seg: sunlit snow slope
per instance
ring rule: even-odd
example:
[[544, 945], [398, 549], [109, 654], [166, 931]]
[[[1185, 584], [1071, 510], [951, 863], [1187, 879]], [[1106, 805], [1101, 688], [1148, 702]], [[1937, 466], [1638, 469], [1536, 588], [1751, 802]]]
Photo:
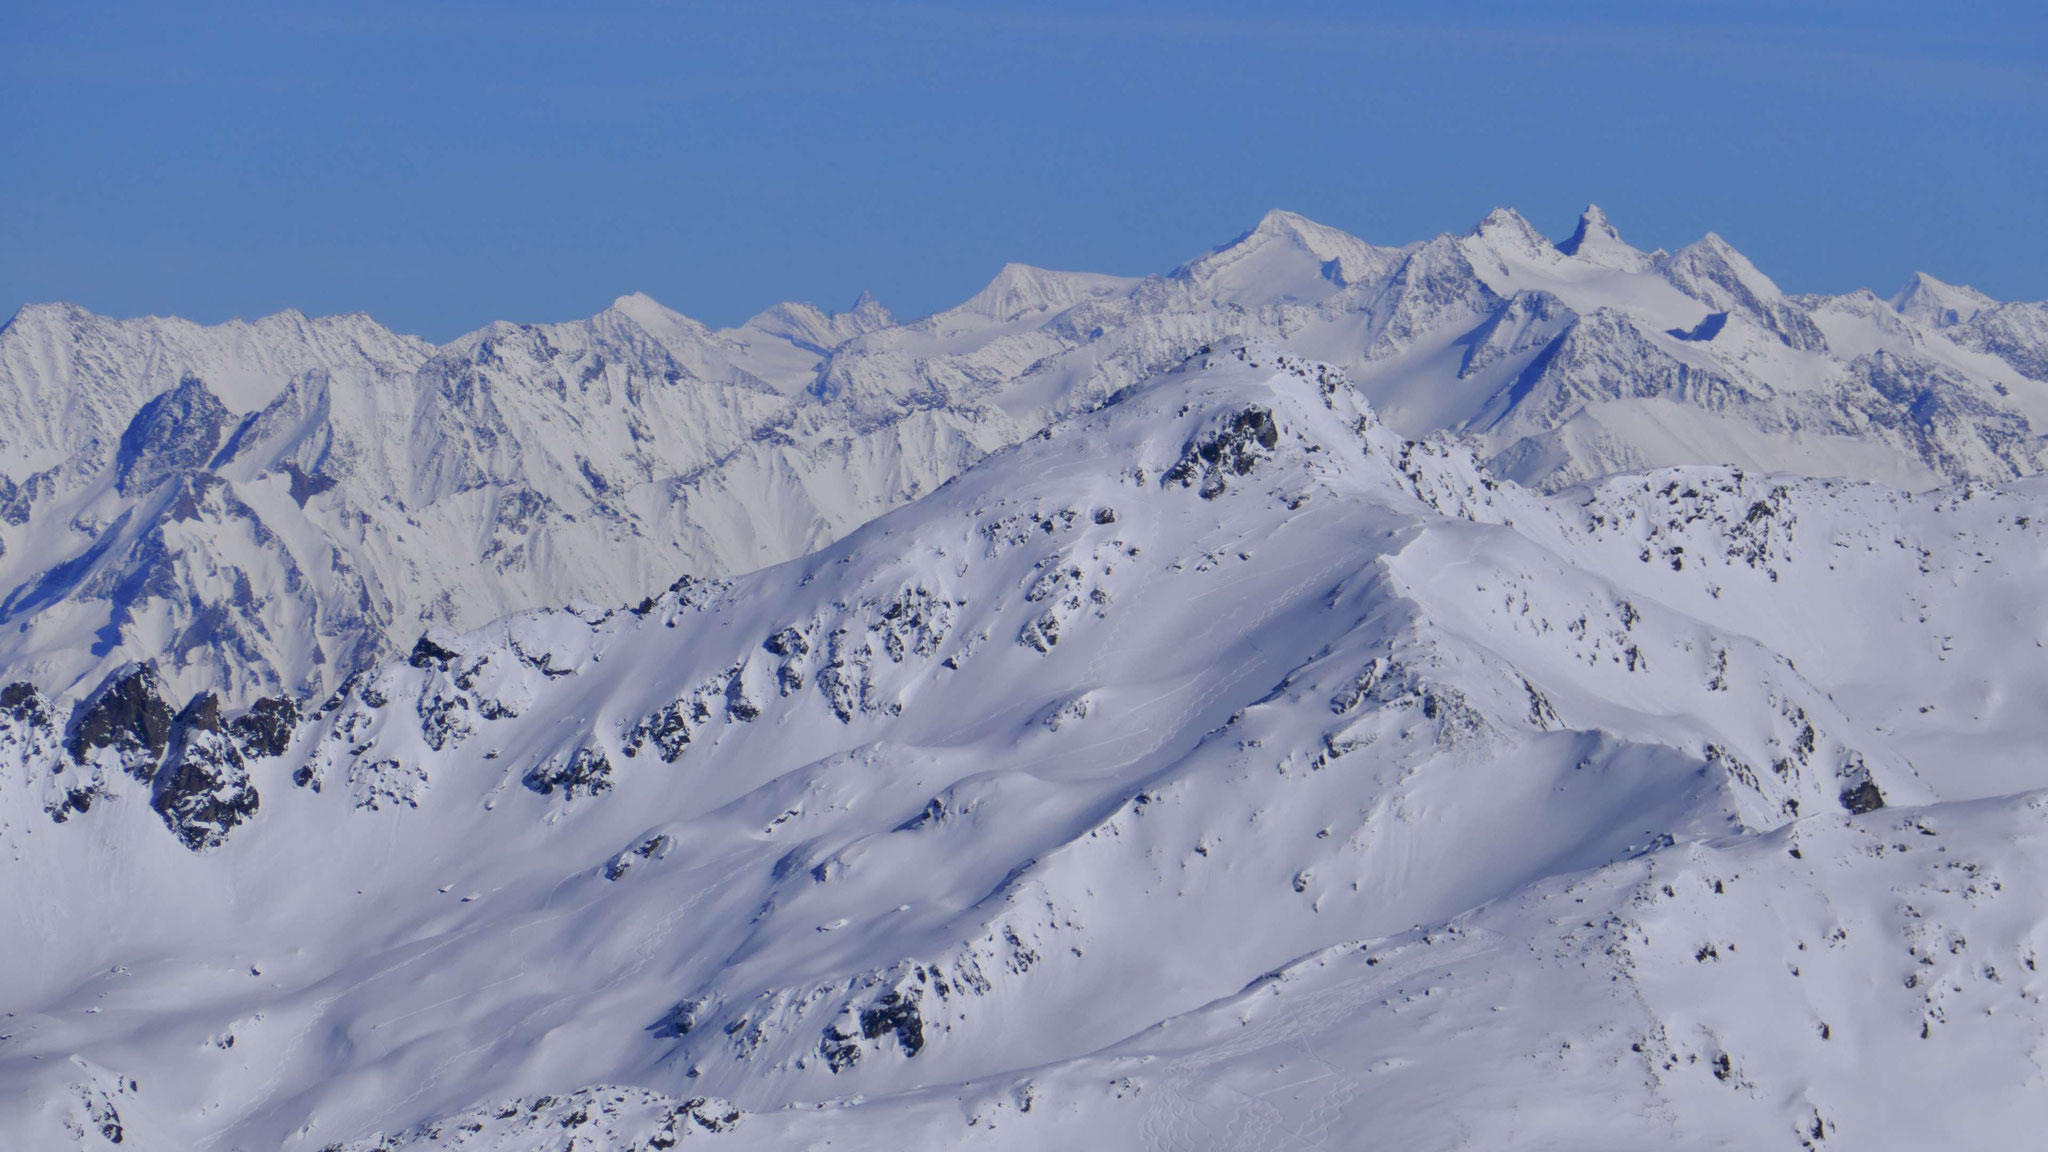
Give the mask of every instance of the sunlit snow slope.
[[129, 669], [69, 714], [26, 685], [0, 696], [5, 937], [0, 939], [0, 1145], [40, 1148], [232, 1149], [1079, 1148], [1921, 1147], [2020, 1144], [2048, 1118], [2038, 1059], [2048, 781], [2038, 766], [2048, 491], [2032, 481], [1931, 493], [1689, 466], [1543, 494], [1494, 478], [1467, 444], [1408, 440], [1377, 418], [1343, 372], [1257, 342], [1226, 342], [994, 456], [822, 551], [733, 580], [685, 580], [630, 607], [522, 613], [467, 633], [438, 632], [324, 700], [247, 712], [174, 695], [148, 667]]
[[1717, 464], [1872, 480], [1912, 490], [2038, 473], [2048, 410], [2048, 304], [2007, 304], [1921, 276], [1896, 298], [1789, 296], [1715, 235], [1668, 254], [1632, 249], [1596, 208], [1555, 245], [1510, 211], [1496, 211], [1468, 233], [1382, 248], [1285, 212], [1272, 212], [1243, 236], [1166, 274], [1136, 279], [1009, 266], [960, 306], [902, 324], [867, 298], [842, 314], [782, 304], [733, 329], [715, 331], [633, 294], [587, 320], [545, 325], [494, 324], [437, 348], [355, 315], [314, 320], [292, 313], [209, 329], [174, 319], [108, 320], [62, 304], [26, 307], [0, 330], [0, 677], [28, 680], [67, 707], [130, 660], [152, 660], [179, 697], [213, 689], [237, 707], [264, 696], [323, 696], [348, 675], [406, 650], [427, 626], [469, 630], [510, 611], [576, 602], [627, 603], [681, 575], [729, 577], [808, 553], [1062, 417], [1085, 411], [1216, 341], [1259, 336], [1342, 367], [1401, 434], [1461, 433], [1495, 474], [1544, 489], [1654, 465]]

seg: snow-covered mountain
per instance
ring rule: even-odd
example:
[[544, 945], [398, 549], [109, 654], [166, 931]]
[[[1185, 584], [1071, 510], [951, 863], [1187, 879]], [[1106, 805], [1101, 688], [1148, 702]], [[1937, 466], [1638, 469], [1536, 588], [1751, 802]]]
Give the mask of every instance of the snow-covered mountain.
[[[2027, 578], [2048, 563], [2048, 481], [1911, 492], [1719, 466], [1636, 472], [1547, 494], [1492, 475], [1483, 442], [1402, 436], [1340, 370], [1261, 341], [1223, 341], [1065, 417], [819, 551], [734, 579], [685, 579], [626, 608], [521, 612], [461, 634], [438, 631], [326, 698], [236, 710], [137, 664], [67, 709], [27, 683], [0, 692], [0, 834], [9, 867], [0, 955], [0, 1134], [20, 1147], [448, 1149], [1278, 1147], [1908, 1147], [2022, 1142], [2048, 1115], [2038, 1060], [2048, 804], [2038, 760], [2048, 612]], [[1171, 286], [1065, 282], [1100, 307]], [[1322, 237], [1338, 271], [1379, 258]], [[1057, 292], [1018, 274], [997, 300]], [[825, 369], [869, 406], [883, 390]], [[1781, 300], [1786, 333], [1818, 310]], [[158, 411], [205, 409], [194, 391]], [[851, 345], [913, 338], [878, 328]]]
[[808, 553], [1001, 449], [1227, 338], [1265, 337], [1344, 368], [1396, 431], [1467, 436], [1495, 474], [1544, 489], [1646, 466], [1705, 463], [1866, 479], [1910, 489], [2038, 472], [2048, 403], [2048, 305], [1999, 304], [1921, 276], [1900, 296], [1789, 297], [1714, 235], [1669, 255], [1634, 250], [1595, 208], [1556, 246], [1511, 212], [1496, 212], [1469, 233], [1386, 249], [1278, 211], [1240, 238], [1165, 275], [1131, 279], [1010, 266], [961, 306], [903, 324], [866, 297], [844, 314], [783, 304], [734, 329], [713, 331], [636, 294], [583, 322], [492, 326], [437, 348], [358, 316], [311, 320], [293, 313], [209, 329], [174, 320], [111, 321], [62, 305], [23, 308], [0, 334], [0, 677], [30, 681], [67, 706], [131, 660], [153, 660], [176, 698], [211, 689], [237, 707], [264, 695], [318, 696], [432, 628], [469, 630], [510, 611], [571, 603], [628, 604], [677, 577], [729, 577]]

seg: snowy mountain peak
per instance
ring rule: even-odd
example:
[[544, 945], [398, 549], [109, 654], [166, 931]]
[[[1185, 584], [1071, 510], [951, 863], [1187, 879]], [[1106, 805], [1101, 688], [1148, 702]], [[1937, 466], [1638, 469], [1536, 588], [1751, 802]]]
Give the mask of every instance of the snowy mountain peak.
[[679, 315], [661, 304], [645, 293], [636, 291], [616, 297], [610, 307], [615, 311], [637, 320], [645, 319], [658, 323], [665, 323], [668, 319]]
[[1559, 252], [1593, 263], [1627, 272], [1640, 272], [1651, 266], [1655, 259], [1625, 242], [1600, 206], [1589, 204], [1582, 213], [1572, 236], [1557, 245]]
[[[0, 335], [0, 601], [15, 613], [0, 636], [0, 666], [63, 701], [122, 660], [153, 656], [180, 697], [211, 688], [231, 707], [258, 693], [323, 691], [432, 624], [469, 628], [507, 611], [570, 601], [631, 602], [682, 572], [726, 577], [807, 553], [998, 451], [1232, 337], [1262, 336], [1342, 368], [1402, 435], [1470, 434], [1497, 473], [1545, 489], [1653, 465], [1712, 463], [1858, 477], [1918, 489], [1966, 479], [2000, 481], [2042, 470], [2048, 411], [2031, 379], [2048, 381], [2048, 309], [2005, 304], [1938, 331], [1873, 299], [1788, 297], [1716, 235], [1655, 261], [1627, 247], [1598, 208], [1589, 208], [1574, 239], [1553, 248], [1516, 212], [1497, 210], [1471, 232], [1381, 248], [1288, 211], [1269, 212], [1244, 234], [1164, 275], [1135, 279], [1009, 265], [967, 304], [900, 325], [870, 296], [841, 313], [789, 303], [717, 332], [633, 292], [590, 319], [543, 325], [494, 324], [439, 349], [360, 317], [277, 316], [207, 327], [175, 319], [114, 320], [61, 304], [25, 307]], [[1614, 271], [1588, 265], [1604, 256], [1644, 263]]]
[[1273, 209], [1264, 214], [1256, 225], [1233, 245], [1248, 245], [1254, 247], [1277, 240], [1293, 244], [1326, 260], [1339, 259], [1354, 252], [1363, 242], [1340, 230], [1323, 225], [1297, 213], [1281, 209]]
[[863, 292], [845, 312], [828, 312], [809, 302], [782, 302], [765, 309], [741, 326], [741, 331], [766, 335], [787, 341], [806, 351], [821, 355], [856, 337], [893, 326], [896, 321], [888, 309], [867, 292]]
[[1481, 240], [1503, 256], [1516, 256], [1539, 259], [1549, 256], [1554, 250], [1553, 245], [1520, 213], [1510, 208], [1497, 207], [1465, 234], [1469, 237]]
[[1733, 291], [1736, 284], [1759, 299], [1776, 299], [1783, 295], [1775, 283], [1718, 233], [1709, 231], [1699, 239], [1667, 255], [1660, 263], [1666, 277], [1683, 288], [1694, 286], [1711, 296], [1713, 285]]
[[846, 312], [839, 314], [848, 318], [862, 332], [875, 330], [893, 325], [895, 321], [894, 314], [869, 291], [863, 290]]
[[1894, 309], [1908, 318], [1933, 324], [1936, 328], [1948, 328], [1973, 319], [1978, 313], [1997, 307], [1998, 301], [1968, 286], [1949, 284], [1923, 272], [1916, 272], [1910, 280], [1890, 301]]
[[[407, 644], [321, 702], [269, 699], [243, 712], [181, 691], [149, 664], [119, 667], [69, 715], [26, 683], [0, 687], [0, 848], [23, 881], [0, 888], [0, 955], [11, 993], [0, 1071], [0, 1144], [38, 1147], [274, 1148], [393, 1152], [961, 1146], [1008, 1152], [1095, 1147], [1275, 1147], [1275, 1133], [1375, 1132], [1434, 1148], [1448, 1083], [1488, 1146], [1796, 1147], [1787, 1134], [1835, 1133], [1827, 1146], [1882, 1147], [1896, 1086], [1933, 1083], [1967, 1053], [1993, 1052], [2028, 1076], [2044, 1018], [2033, 981], [2043, 849], [2036, 710], [1983, 703], [2041, 697], [2040, 661], [1984, 659], [2002, 636], [2043, 634], [2048, 606], [2008, 572], [2039, 559], [2048, 517], [2039, 485], [1933, 496], [1702, 466], [1621, 475], [1550, 498], [1493, 477], [1451, 436], [1405, 439], [1380, 422], [1348, 374], [1267, 337], [1216, 336], [805, 557], [724, 580], [680, 579], [625, 609], [532, 610], [459, 632], [401, 620]], [[2039, 1093], [1956, 1077], [1953, 1110], [1966, 1122], [2041, 1122]], [[550, 420], [598, 403], [608, 378], [564, 325], [546, 368], [576, 397]], [[1501, 355], [1545, 345], [1563, 310], [1527, 292]], [[1554, 362], [1626, 350], [1597, 309]], [[547, 350], [506, 337], [491, 371]], [[184, 410], [214, 412], [198, 387], [179, 384]]]
[[1090, 297], [1109, 294], [1129, 285], [1129, 279], [1109, 275], [1051, 270], [1014, 262], [1006, 264], [984, 288], [951, 311], [977, 315], [1001, 323], [1008, 323], [1030, 315], [1063, 309]]
[[1785, 298], [1779, 287], [1719, 235], [1709, 231], [1704, 237], [1656, 261], [1656, 267], [1671, 285], [1717, 312], [1739, 315], [1763, 328], [1788, 347], [1800, 351], [1825, 351], [1827, 344], [1824, 334], [1805, 311]]
[[593, 319], [616, 317], [630, 322], [658, 340], [680, 336], [693, 340], [702, 339], [710, 331], [700, 322], [666, 307], [647, 294], [635, 291], [616, 298], [607, 309], [597, 314]]
[[1375, 247], [1342, 231], [1318, 223], [1296, 213], [1277, 209], [1267, 212], [1251, 230], [1174, 270], [1173, 277], [1221, 300], [1235, 301], [1276, 295], [1306, 302], [1321, 299], [1338, 289], [1369, 282], [1385, 274], [1399, 258], [1400, 250]]
[[54, 325], [76, 325], [92, 318], [93, 314], [76, 304], [60, 301], [26, 303], [20, 306], [6, 324], [0, 326], [0, 335], [19, 328]]

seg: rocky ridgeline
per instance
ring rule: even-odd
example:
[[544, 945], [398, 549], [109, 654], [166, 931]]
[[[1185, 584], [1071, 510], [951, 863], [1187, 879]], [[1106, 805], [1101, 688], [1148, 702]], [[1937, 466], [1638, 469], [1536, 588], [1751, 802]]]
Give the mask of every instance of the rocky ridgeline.
[[[102, 803], [140, 795], [195, 858], [159, 843], [150, 880], [218, 869], [247, 890], [327, 887], [317, 909], [269, 901], [262, 955], [215, 963], [238, 1006], [164, 1044], [195, 1044], [237, 1143], [273, 1145], [292, 1129], [351, 1152], [554, 1143], [651, 1150], [745, 1119], [740, 1141], [774, 1143], [815, 1111], [854, 1118], [963, 1095], [947, 1124], [1040, 1125], [1110, 1099], [1177, 1146], [1186, 1056], [1257, 1059], [1293, 1100], [1295, 1053], [1327, 1028], [1390, 1029], [1343, 1091], [1413, 1093], [1384, 1055], [1418, 1056], [1415, 1035], [1488, 1038], [1470, 1070], [1585, 1068], [1729, 1104], [1793, 1100], [1802, 1135], [1857, 1122], [1834, 1087], [1799, 1096], [1824, 1053], [1892, 1052], [1892, 1034], [1970, 1040], [1983, 1007], [2030, 1012], [2025, 920], [2006, 913], [2022, 872], [1998, 842], [1946, 836], [1949, 817], [2033, 804], [2002, 780], [1965, 779], [1934, 758], [1947, 715], [2027, 696], [2028, 654], [1950, 691], [1943, 660], [2040, 626], [2033, 599], [1996, 577], [2042, 554], [2039, 486], [1953, 489], [1931, 496], [1723, 468], [1658, 469], [1546, 495], [1491, 474], [1470, 437], [1399, 435], [1368, 407], [1347, 373], [1258, 342], [1217, 341], [1162, 378], [1039, 434], [922, 500], [801, 561], [730, 580], [684, 579], [627, 607], [525, 611], [463, 634], [435, 628], [323, 699], [236, 710], [204, 693], [174, 702], [153, 669], [128, 669], [68, 710], [23, 685], [0, 691], [0, 767], [50, 803], [11, 847], [34, 864], [105, 845]], [[45, 1079], [78, 1099], [68, 1123], [175, 1128], [104, 1082], [58, 1069]], [[91, 1043], [163, 1083], [123, 1018], [79, 1014]], [[1831, 965], [1886, 993], [1874, 1015], [1804, 993]], [[1753, 992], [1832, 1048], [1793, 1048], [1731, 1009]], [[247, 880], [233, 870], [295, 857], [277, 844], [323, 835], [322, 871]], [[1749, 972], [1701, 1027], [1687, 988]], [[316, 1109], [270, 1112], [273, 1055]], [[442, 1077], [423, 1095], [387, 1105], [393, 1067]], [[333, 914], [315, 960], [278, 959]], [[1780, 892], [1819, 908], [1780, 919]], [[530, 1053], [513, 1085], [498, 1061]]]
[[[591, 667], [624, 628], [674, 627], [692, 615], [723, 610], [734, 584], [686, 577], [627, 611], [527, 612], [464, 638], [435, 632], [420, 636], [407, 658], [354, 676], [317, 708], [270, 696], [230, 719], [213, 693], [200, 693], [174, 712], [153, 665], [125, 666], [75, 706], [61, 729], [49, 702], [28, 683], [0, 691], [0, 738], [44, 789], [43, 810], [60, 824], [123, 792], [123, 778], [148, 785], [150, 804], [180, 841], [196, 851], [217, 847], [260, 810], [254, 766], [283, 756], [306, 733], [290, 784], [318, 792], [339, 780], [356, 808], [416, 808], [440, 760], [481, 736], [505, 731], [550, 694], [550, 684]], [[1492, 478], [1470, 444], [1443, 437], [1411, 442], [1386, 430], [1340, 370], [1258, 343], [1199, 348], [1182, 372], [1233, 363], [1281, 373], [1346, 424], [1345, 443], [1313, 443], [1259, 403], [1221, 409], [1195, 427], [1156, 484], [1216, 501], [1290, 446], [1313, 472], [1339, 453], [1383, 466], [1392, 485], [1436, 513], [1487, 525], [1559, 521], [1563, 533], [1603, 540], [1622, 530], [1643, 537], [1641, 558], [1681, 571], [1716, 557], [1775, 579], [1797, 519], [1788, 483], [1691, 470], [1682, 479], [1610, 485], [1589, 501], [1543, 497]], [[841, 724], [898, 714], [903, 688], [973, 657], [987, 632], [958, 633], [965, 600], [916, 584], [832, 603], [740, 646], [721, 670], [611, 731], [588, 723], [516, 772], [524, 788], [568, 803], [605, 796], [622, 766], [645, 757], [674, 764], [709, 725], [751, 724], [809, 690]], [[1020, 547], [1045, 548], [1020, 595], [1028, 613], [1014, 642], [1050, 654], [1083, 618], [1107, 618], [1120, 566], [1135, 563], [1142, 549], [1119, 532], [1116, 508], [1102, 504], [991, 514], [974, 530], [991, 562]], [[1650, 666], [1649, 644], [1633, 632], [1640, 613], [1624, 598], [1573, 614], [1560, 611], [1552, 643], [1641, 672]], [[1807, 734], [1756, 750], [1773, 775], [1761, 773], [1729, 748], [1708, 755], [1782, 818], [1796, 813], [1817, 737]], [[1347, 693], [1385, 706], [1413, 706], [1456, 729], [1483, 727], [1454, 684], [1433, 684], [1376, 658]], [[1843, 805], [1860, 811], [1883, 803], [1859, 752], [1834, 750]], [[1525, 679], [1529, 714], [1542, 726], [1563, 723], [1541, 691]], [[619, 853], [608, 867], [620, 874], [660, 852], [651, 842]], [[1085, 693], [1047, 712], [1050, 729], [1088, 710]], [[1774, 695], [1771, 700], [1795, 731], [1806, 714]], [[1309, 500], [1305, 490], [1280, 499], [1290, 512]], [[1332, 733], [1327, 754], [1342, 755], [1349, 738]], [[1550, 635], [1553, 621], [1539, 613], [1532, 627]], [[1713, 679], [1729, 681], [1726, 650]], [[1124, 479], [1148, 485], [1141, 467]]]
[[440, 1152], [482, 1152], [487, 1149], [530, 1148], [592, 1149], [607, 1152], [665, 1152], [689, 1138], [731, 1131], [742, 1122], [743, 1113], [725, 1100], [706, 1097], [674, 1098], [640, 1088], [595, 1086], [560, 1095], [524, 1097], [478, 1108], [400, 1133], [327, 1146], [320, 1152], [406, 1152], [411, 1149], [434, 1149]]
[[265, 698], [233, 719], [224, 719], [217, 695], [202, 692], [173, 714], [153, 665], [137, 664], [120, 669], [75, 706], [61, 729], [51, 706], [32, 684], [16, 683], [0, 689], [0, 750], [9, 753], [40, 794], [43, 811], [59, 825], [129, 791], [124, 779], [146, 786], [149, 803], [176, 837], [194, 851], [220, 846], [233, 829], [255, 816], [261, 801], [249, 769], [254, 762], [283, 756], [299, 721], [298, 705], [286, 697]]

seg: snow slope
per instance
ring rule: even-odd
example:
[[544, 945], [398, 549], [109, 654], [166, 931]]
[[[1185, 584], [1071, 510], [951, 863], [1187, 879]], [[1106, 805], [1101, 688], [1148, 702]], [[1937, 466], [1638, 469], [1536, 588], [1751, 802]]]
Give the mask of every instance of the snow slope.
[[2023, 576], [2048, 562], [2048, 493], [2035, 481], [1929, 493], [1701, 466], [1622, 476], [1548, 495], [1493, 477], [1468, 441], [1404, 439], [1337, 369], [1261, 342], [1230, 341], [1067, 417], [818, 552], [732, 580], [687, 579], [629, 606], [521, 612], [467, 633], [437, 632], [323, 700], [243, 711], [185, 695], [144, 666], [117, 675], [70, 714], [25, 684], [0, 695], [0, 828], [11, 934], [0, 942], [0, 1133], [29, 1147], [453, 1149], [728, 1147], [1909, 1147], [2022, 1141], [2047, 1111], [2039, 1064], [2043, 778], [2033, 760], [2048, 614]]
[[782, 304], [731, 330], [713, 331], [636, 293], [583, 322], [490, 326], [438, 348], [388, 332], [362, 315], [311, 320], [294, 313], [207, 329], [177, 320], [110, 321], [64, 305], [25, 307], [0, 332], [0, 667], [69, 705], [129, 660], [154, 660], [178, 696], [213, 689], [238, 706], [265, 694], [320, 695], [434, 627], [467, 631], [512, 610], [633, 599], [684, 574], [732, 576], [808, 553], [985, 457], [1227, 338], [1265, 337], [1344, 368], [1395, 430], [1468, 436], [1494, 473], [1545, 489], [1643, 467], [1708, 463], [1864, 479], [1918, 491], [1958, 480], [2003, 480], [2040, 471], [2048, 389], [2048, 312], [1918, 278], [1892, 303], [1870, 294], [1792, 298], [1714, 235], [1672, 254], [1635, 251], [1598, 209], [1589, 209], [1573, 236], [1553, 246], [1513, 212], [1497, 211], [1468, 233], [1381, 248], [1283, 211], [1168, 274], [1135, 279], [1009, 266], [962, 305], [904, 324], [867, 297], [842, 314]]

